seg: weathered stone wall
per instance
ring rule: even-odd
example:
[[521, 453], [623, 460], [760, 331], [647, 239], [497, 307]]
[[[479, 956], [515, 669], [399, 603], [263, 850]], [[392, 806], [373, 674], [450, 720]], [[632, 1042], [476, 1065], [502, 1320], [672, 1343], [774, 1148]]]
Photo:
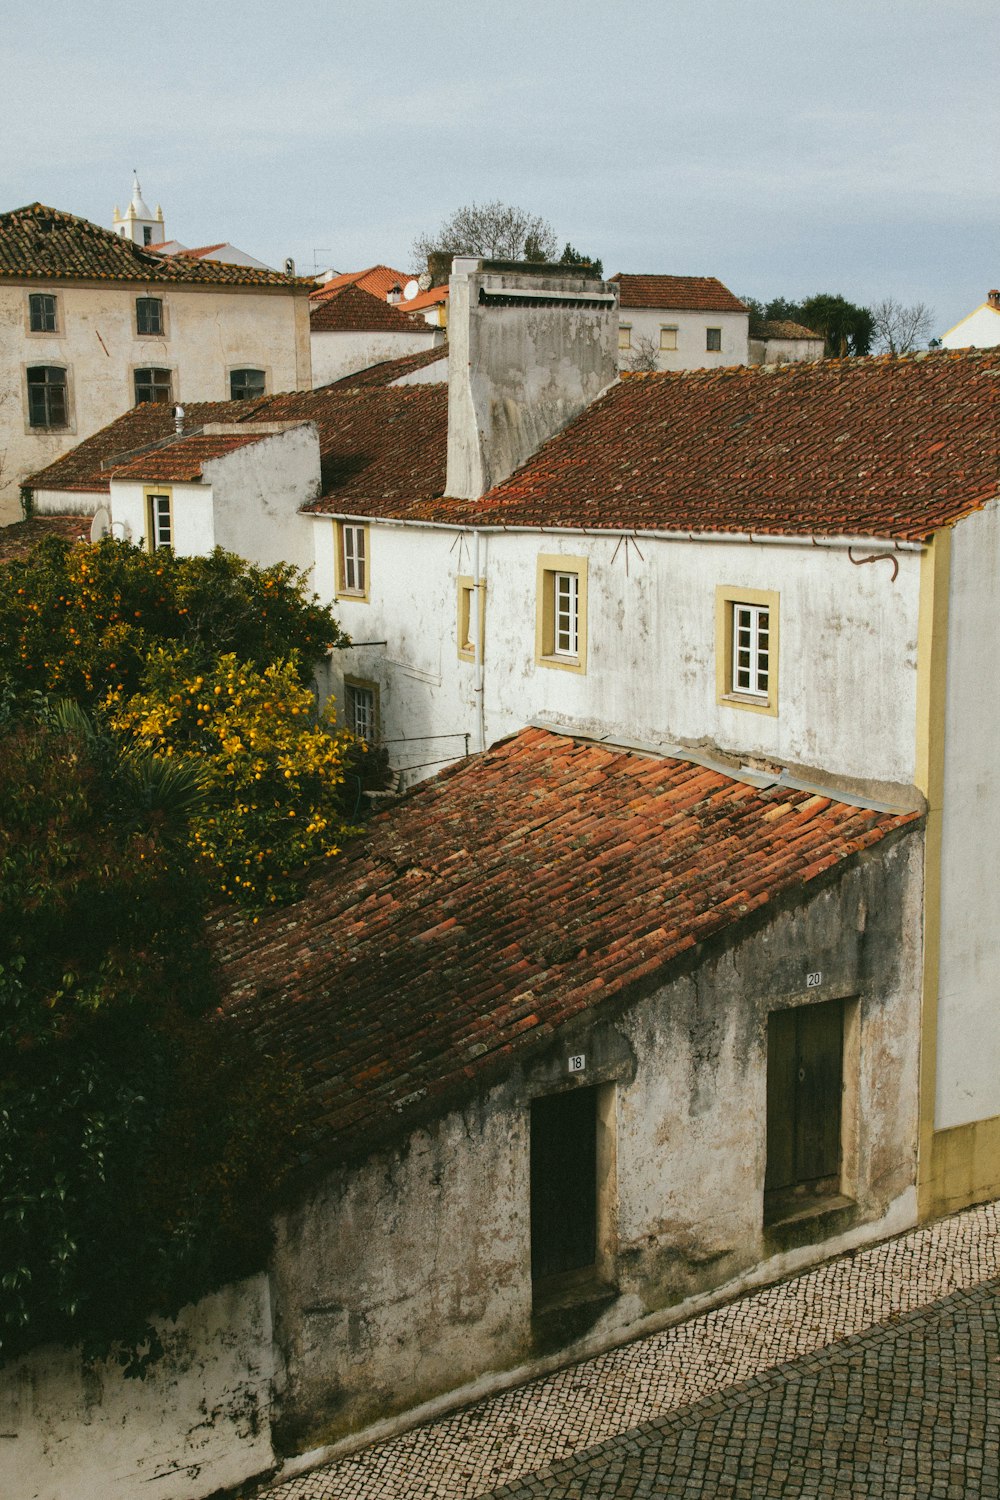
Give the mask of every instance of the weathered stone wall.
[[[273, 1269], [276, 1340], [282, 1357], [275, 1444], [288, 1453], [335, 1443], [426, 1403], [478, 1393], [613, 1343], [715, 1298], [914, 1223], [919, 1012], [921, 837], [919, 830], [872, 852], [815, 895], [756, 922], [738, 943], [695, 955], [687, 974], [630, 1004], [597, 1011], [482, 1097], [354, 1170], [338, 1170], [300, 1207], [280, 1220]], [[835, 999], [850, 1000], [854, 1024], [845, 1054], [844, 1201], [798, 1223], [766, 1227], [763, 1221], [768, 1014], [774, 1009]], [[532, 1098], [580, 1085], [600, 1085], [614, 1137], [604, 1185], [601, 1229], [612, 1290], [546, 1315], [533, 1314], [530, 1263], [529, 1111]], [[583, 1074], [568, 1075], [567, 1058], [580, 1052], [588, 1059]]]
[[259, 1275], [228, 1287], [158, 1325], [166, 1353], [143, 1379], [127, 1379], [114, 1361], [84, 1367], [78, 1350], [42, 1348], [0, 1370], [0, 1494], [7, 1500], [133, 1500], [140, 1494], [153, 1500], [195, 1500], [265, 1472], [274, 1465], [268, 1422], [273, 1359], [267, 1278]]

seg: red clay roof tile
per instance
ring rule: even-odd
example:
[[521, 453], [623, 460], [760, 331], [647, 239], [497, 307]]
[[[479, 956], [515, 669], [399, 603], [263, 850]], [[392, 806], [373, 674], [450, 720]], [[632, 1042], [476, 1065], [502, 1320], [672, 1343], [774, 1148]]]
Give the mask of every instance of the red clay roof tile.
[[914, 822], [916, 815], [868, 811], [804, 792], [784, 789], [777, 804], [762, 791], [690, 762], [660, 759], [530, 729], [424, 784], [405, 801], [379, 816], [334, 868], [326, 867], [298, 904], [252, 923], [235, 915], [221, 923], [215, 938], [229, 1011], [300, 1073], [307, 1095], [312, 1149], [347, 1154], [420, 1117], [420, 1100], [458, 1099], [524, 1049], [545, 1044], [555, 1030], [599, 1005], [669, 979], [683, 955], [708, 938], [728, 938], [753, 909], [800, 893], [809, 881]]
[[620, 289], [620, 308], [646, 308], [720, 312], [747, 312], [747, 306], [714, 277], [704, 277], [618, 273], [609, 279], [618, 284]]
[[402, 305], [393, 305], [354, 284], [349, 284], [320, 300], [311, 297], [310, 316], [310, 329], [311, 333], [354, 331], [383, 331], [409, 333], [425, 331], [430, 338], [431, 330], [423, 319], [415, 320], [408, 316]]

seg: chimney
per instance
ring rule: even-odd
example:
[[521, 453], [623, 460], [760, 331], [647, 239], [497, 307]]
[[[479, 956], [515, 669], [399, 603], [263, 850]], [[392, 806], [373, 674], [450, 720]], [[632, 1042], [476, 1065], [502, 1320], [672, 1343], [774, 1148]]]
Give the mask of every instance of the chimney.
[[386, 296], [387, 302], [391, 305], [396, 305], [401, 301], [402, 295], [402, 290], [398, 282], [390, 288]]
[[617, 287], [587, 274], [585, 268], [455, 257], [449, 284], [449, 374], [446, 496], [474, 500], [505, 479], [617, 379], [618, 310]]
[[450, 252], [444, 251], [436, 251], [428, 253], [428, 273], [430, 277], [430, 288], [436, 288], [448, 284], [451, 272], [452, 256]]
[[180, 436], [184, 434], [185, 408], [179, 404], [175, 404], [173, 410], [176, 434]]
[[1000, 290], [996, 289], [991, 289], [988, 293], [988, 302], [990, 306], [1000, 310]]

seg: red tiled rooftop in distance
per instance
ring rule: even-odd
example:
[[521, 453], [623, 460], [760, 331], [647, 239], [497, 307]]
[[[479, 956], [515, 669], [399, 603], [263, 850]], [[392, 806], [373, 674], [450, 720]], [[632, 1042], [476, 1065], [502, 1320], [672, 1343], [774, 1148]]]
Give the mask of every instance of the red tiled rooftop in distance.
[[609, 279], [620, 286], [620, 308], [646, 308], [720, 312], [747, 312], [746, 306], [715, 277], [703, 277], [618, 273]]
[[756, 336], [772, 339], [795, 339], [819, 341], [823, 341], [823, 335], [805, 326], [790, 320], [765, 320], [760, 325], [760, 333]]
[[325, 867], [298, 904], [258, 920], [226, 919], [214, 937], [230, 1011], [299, 1074], [306, 1089], [311, 1146], [348, 1153], [463, 1095], [528, 1049], [548, 1045], [557, 1029], [599, 1004], [665, 983], [697, 945], [726, 934], [754, 911], [798, 894], [839, 865], [914, 821], [914, 816], [860, 810], [823, 795], [787, 790], [762, 791], [691, 762], [657, 758], [527, 729], [484, 755], [456, 765], [377, 818], [336, 864]]
[[413, 518], [464, 524], [785, 535], [845, 535], [921, 541], [997, 496], [1000, 471], [1000, 349], [968, 353], [940, 352], [897, 359], [885, 357], [627, 376], [546, 444], [520, 470], [477, 502], [449, 500], [411, 508]]
[[111, 280], [146, 284], [193, 282], [262, 288], [271, 287], [306, 295], [312, 280], [287, 276], [276, 271], [204, 259], [189, 254], [161, 255], [152, 247], [142, 247], [87, 220], [36, 202], [0, 215], [0, 277], [37, 278], [48, 280]]
[[348, 285], [355, 285], [375, 296], [384, 300], [394, 286], [403, 287], [410, 278], [406, 274], [380, 264], [359, 272], [343, 273], [333, 277], [312, 292], [311, 296], [314, 302], [336, 294]]
[[428, 331], [425, 321], [411, 319], [403, 309], [403, 304], [393, 305], [354, 284], [350, 284], [318, 301], [311, 297], [310, 316], [310, 332], [315, 333], [325, 332], [378, 331], [405, 333]]
[[53, 536], [72, 542], [89, 542], [90, 516], [75, 515], [71, 516], [50, 516], [34, 517], [0, 527], [0, 564], [25, 559], [41, 541]]

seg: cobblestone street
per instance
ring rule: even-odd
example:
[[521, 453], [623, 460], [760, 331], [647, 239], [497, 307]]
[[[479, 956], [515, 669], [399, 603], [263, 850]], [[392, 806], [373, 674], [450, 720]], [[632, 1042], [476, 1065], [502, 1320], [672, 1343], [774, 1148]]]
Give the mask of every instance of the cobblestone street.
[[1000, 1496], [1000, 1342], [998, 1288], [990, 1282], [1000, 1274], [999, 1206], [990, 1203], [865, 1251], [860, 1251], [617, 1350], [487, 1400], [266, 1491], [269, 1500], [377, 1500], [559, 1497], [814, 1497], [940, 1500]]

